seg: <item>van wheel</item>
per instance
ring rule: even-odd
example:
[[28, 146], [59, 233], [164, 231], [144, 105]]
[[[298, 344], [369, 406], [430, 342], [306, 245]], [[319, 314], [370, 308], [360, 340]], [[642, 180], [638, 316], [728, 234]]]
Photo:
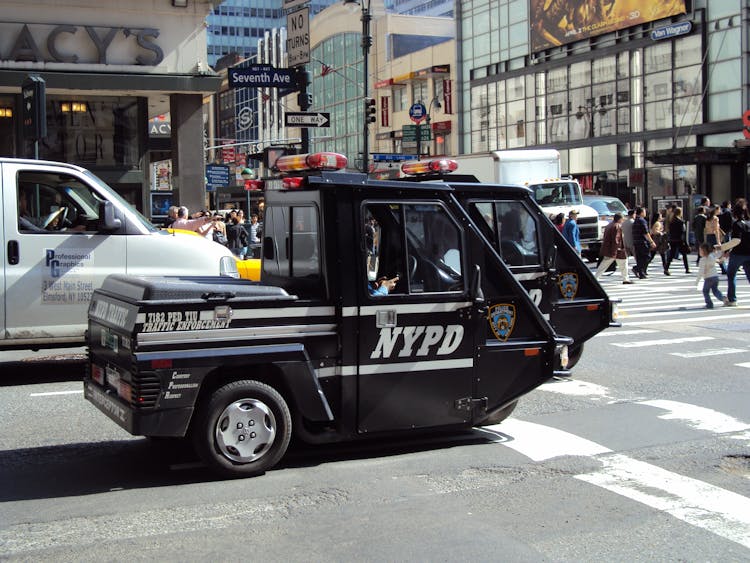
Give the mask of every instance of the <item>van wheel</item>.
[[579, 345], [574, 347], [570, 347], [568, 351], [568, 364], [566, 369], [570, 370], [576, 365], [582, 356], [584, 344]]
[[518, 401], [514, 401], [482, 422], [481, 426], [487, 426], [491, 425], [498, 424], [510, 416], [510, 415], [515, 409], [517, 407]]
[[285, 453], [290, 441], [292, 425], [291, 416], [287, 403], [277, 391], [266, 384], [251, 380], [241, 380], [232, 382], [216, 390], [208, 401], [199, 406], [191, 433], [195, 450], [207, 465], [218, 474], [229, 477], [246, 477], [261, 474], [275, 466]]

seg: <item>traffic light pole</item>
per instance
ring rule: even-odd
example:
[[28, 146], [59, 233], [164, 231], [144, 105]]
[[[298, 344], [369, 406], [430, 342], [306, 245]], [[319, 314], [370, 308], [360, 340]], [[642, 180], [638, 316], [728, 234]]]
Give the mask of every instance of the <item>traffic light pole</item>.
[[[298, 104], [302, 112], [306, 112], [312, 104], [312, 94], [308, 92], [308, 88], [311, 83], [311, 73], [303, 66], [296, 68], [297, 72], [298, 100]], [[310, 153], [310, 136], [308, 127], [301, 127], [301, 153]]]
[[[369, 89], [368, 85], [369, 69], [369, 58], [370, 48], [373, 42], [370, 29], [370, 25], [372, 18], [370, 7], [370, 1], [367, 0], [366, 6], [363, 1], [361, 18], [362, 26], [362, 42], [363, 64], [363, 98], [367, 104]], [[364, 117], [363, 132], [362, 171], [367, 174], [369, 171], [369, 159], [370, 155], [369, 146], [369, 117], [366, 113]]]

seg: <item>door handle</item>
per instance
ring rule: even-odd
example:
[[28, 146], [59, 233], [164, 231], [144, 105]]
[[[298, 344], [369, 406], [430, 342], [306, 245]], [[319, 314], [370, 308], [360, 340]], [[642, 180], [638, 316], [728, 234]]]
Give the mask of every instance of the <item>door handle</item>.
[[391, 309], [384, 309], [376, 311], [376, 328], [393, 328], [397, 326], [397, 314], [395, 310]]
[[7, 260], [10, 265], [16, 265], [20, 262], [20, 257], [19, 246], [18, 241], [14, 240], [10, 240], [7, 244]]

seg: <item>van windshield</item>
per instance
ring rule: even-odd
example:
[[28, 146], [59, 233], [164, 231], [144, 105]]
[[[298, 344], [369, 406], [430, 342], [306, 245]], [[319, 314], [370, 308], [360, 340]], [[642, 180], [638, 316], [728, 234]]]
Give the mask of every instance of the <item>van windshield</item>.
[[532, 191], [534, 199], [542, 206], [578, 205], [582, 205], [583, 203], [578, 184], [575, 182], [549, 182], [551, 183], [539, 184], [529, 186]]
[[[153, 224], [134, 207], [117, 193], [103, 181], [90, 171], [86, 170], [85, 175], [100, 191], [104, 192], [108, 195], [108, 199], [122, 206], [130, 209], [134, 217], [142, 224], [145, 229], [154, 232], [158, 230]], [[95, 205], [94, 209], [98, 209], [98, 204], [93, 194], [86, 189], [80, 190], [80, 193], [72, 187], [76, 195], [70, 194], [74, 198], [79, 197], [88, 202], [88, 205]]]

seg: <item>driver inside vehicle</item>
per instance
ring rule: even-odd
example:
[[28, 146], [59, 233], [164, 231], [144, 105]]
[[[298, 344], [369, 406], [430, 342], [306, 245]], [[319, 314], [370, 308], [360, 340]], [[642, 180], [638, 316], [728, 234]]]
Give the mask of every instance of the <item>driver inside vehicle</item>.
[[18, 211], [18, 227], [21, 232], [29, 231], [34, 232], [46, 232], [44, 228], [41, 227], [39, 218], [34, 217], [30, 214], [27, 194], [19, 191], [18, 196], [18, 202], [19, 206]]
[[373, 283], [368, 285], [370, 295], [375, 296], [386, 296], [395, 288], [396, 284], [399, 280], [399, 275], [389, 279], [384, 276], [379, 278]]

